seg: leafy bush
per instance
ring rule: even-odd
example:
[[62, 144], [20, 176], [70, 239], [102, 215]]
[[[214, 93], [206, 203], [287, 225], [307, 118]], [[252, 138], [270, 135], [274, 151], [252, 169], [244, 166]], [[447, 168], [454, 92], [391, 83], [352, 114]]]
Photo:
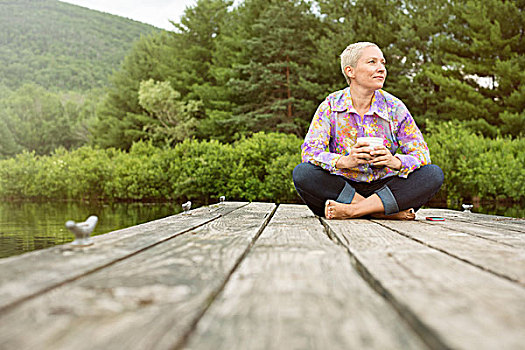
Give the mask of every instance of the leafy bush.
[[115, 200], [157, 200], [166, 198], [167, 192], [165, 189], [167, 184], [166, 172], [167, 166], [164, 160], [166, 151], [155, 147], [149, 142], [139, 142], [134, 144], [128, 153], [119, 151], [115, 151], [115, 155], [112, 159], [112, 179], [105, 184], [104, 189], [104, 197]]
[[231, 200], [264, 200], [281, 202], [298, 201], [291, 177], [292, 168], [300, 161], [299, 150], [301, 140], [294, 136], [276, 133], [270, 134], [259, 133], [250, 138], [245, 138], [233, 144], [223, 144], [217, 141], [201, 141], [188, 139], [172, 148], [160, 148], [153, 146], [151, 142], [136, 142], [128, 152], [112, 149], [101, 149], [85, 146], [73, 151], [59, 149], [49, 156], [40, 156], [26, 152], [11, 159], [0, 161], [0, 197], [7, 199], [75, 199], [165, 201], [184, 201], [189, 199], [204, 204], [215, 202], [222, 194]]
[[[232, 200], [287, 202], [301, 202], [293, 186], [291, 175], [293, 169], [300, 161], [300, 145], [302, 140], [293, 135], [274, 133], [258, 133], [249, 138], [244, 138], [232, 144], [224, 144], [217, 141], [201, 141], [189, 139], [171, 148], [157, 148], [150, 142], [137, 142], [128, 152], [112, 149], [100, 149], [85, 146], [73, 151], [59, 149], [49, 156], [38, 156], [34, 153], [25, 152], [7, 160], [0, 160], [0, 199], [76, 199], [162, 201], [183, 201], [190, 200], [202, 204], [215, 202], [223, 195]], [[475, 134], [459, 123], [448, 122], [443, 124], [428, 123], [427, 142], [431, 151], [432, 161], [443, 169], [445, 176], [445, 183], [438, 196], [453, 201], [476, 198], [485, 199], [504, 199], [522, 200], [525, 196], [525, 174], [522, 169], [525, 159], [525, 139], [496, 138], [489, 139]]]
[[432, 162], [438, 165], [443, 169], [445, 176], [445, 182], [441, 191], [448, 200], [457, 200], [478, 198], [483, 199], [507, 199], [520, 200], [525, 197], [525, 174], [522, 167], [525, 161], [525, 154], [522, 150], [525, 145], [525, 138], [512, 139], [508, 137], [498, 137], [494, 139], [486, 138], [469, 131], [467, 127], [457, 122], [447, 122], [443, 123], [429, 123], [428, 129], [429, 133], [426, 137], [431, 153]]
[[226, 144], [222, 144], [217, 141], [205, 141], [187, 140], [182, 143], [176, 145], [170, 155], [170, 162], [169, 175], [172, 191], [174, 198], [197, 200], [202, 203], [208, 203], [210, 199], [215, 199], [219, 196], [226, 195], [231, 199], [226, 192], [228, 182], [231, 175], [234, 161], [232, 154], [232, 146]]
[[[294, 135], [275, 133], [258, 133], [249, 138], [244, 138], [236, 142], [233, 150], [235, 162], [228, 186], [228, 195], [234, 198], [243, 198], [247, 200], [260, 200], [279, 201], [279, 197], [274, 197], [278, 194], [295, 192], [291, 178], [292, 169], [300, 162], [300, 150], [301, 140]], [[282, 164], [284, 160], [289, 160], [291, 164]], [[268, 180], [272, 182], [275, 187], [269, 184]], [[287, 189], [282, 189], [283, 185]]]
[[38, 171], [37, 165], [40, 166], [39, 161], [39, 157], [33, 152], [24, 151], [23, 153], [17, 155], [13, 158], [0, 161], [0, 190], [3, 198], [31, 198], [37, 196], [37, 190], [38, 186], [35, 182]]

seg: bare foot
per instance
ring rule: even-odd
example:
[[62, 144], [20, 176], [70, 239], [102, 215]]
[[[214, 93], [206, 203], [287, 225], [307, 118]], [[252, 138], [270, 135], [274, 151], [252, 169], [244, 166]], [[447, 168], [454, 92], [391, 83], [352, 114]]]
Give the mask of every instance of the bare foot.
[[393, 214], [389, 215], [381, 214], [372, 214], [371, 216], [375, 218], [381, 219], [398, 220], [415, 220], [415, 215], [416, 217], [414, 210], [412, 208]]
[[347, 204], [341, 203], [331, 200], [327, 200], [325, 204], [325, 218], [330, 219], [346, 219], [354, 217], [353, 216], [352, 204]]

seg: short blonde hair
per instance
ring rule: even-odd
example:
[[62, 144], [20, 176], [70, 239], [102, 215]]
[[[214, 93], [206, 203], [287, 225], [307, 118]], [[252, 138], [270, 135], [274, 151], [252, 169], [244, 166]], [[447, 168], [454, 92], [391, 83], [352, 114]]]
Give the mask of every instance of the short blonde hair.
[[341, 69], [344, 76], [348, 84], [350, 85], [351, 81], [349, 77], [345, 74], [345, 68], [348, 66], [355, 67], [358, 61], [361, 56], [362, 50], [367, 47], [374, 46], [379, 49], [378, 45], [374, 43], [370, 42], [358, 42], [349, 45], [344, 49], [340, 56], [341, 60]]

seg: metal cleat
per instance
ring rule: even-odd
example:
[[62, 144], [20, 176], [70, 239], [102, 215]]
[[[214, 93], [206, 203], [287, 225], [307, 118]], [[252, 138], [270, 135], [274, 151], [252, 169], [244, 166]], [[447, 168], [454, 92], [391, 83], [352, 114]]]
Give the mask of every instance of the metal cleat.
[[76, 239], [71, 243], [71, 245], [80, 247], [84, 246], [88, 246], [94, 244], [90, 236], [92, 232], [93, 232], [98, 221], [98, 216], [90, 216], [85, 222], [77, 223], [71, 220], [67, 221], [65, 225], [75, 236]]
[[471, 213], [471, 208], [472, 210], [473, 206], [472, 204], [462, 204], [462, 208], [464, 209], [463, 212], [467, 213]]
[[189, 212], [191, 208], [191, 201], [189, 201], [183, 204], [182, 205], [182, 209], [184, 210], [183, 215], [191, 215], [191, 213]]

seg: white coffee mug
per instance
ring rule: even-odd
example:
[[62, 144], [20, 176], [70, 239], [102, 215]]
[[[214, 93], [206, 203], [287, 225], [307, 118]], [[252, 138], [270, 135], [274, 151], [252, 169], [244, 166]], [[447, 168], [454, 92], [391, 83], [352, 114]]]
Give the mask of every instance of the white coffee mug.
[[358, 137], [357, 139], [357, 143], [362, 142], [367, 142], [371, 148], [375, 148], [374, 147], [383, 145], [383, 139], [379, 137]]

